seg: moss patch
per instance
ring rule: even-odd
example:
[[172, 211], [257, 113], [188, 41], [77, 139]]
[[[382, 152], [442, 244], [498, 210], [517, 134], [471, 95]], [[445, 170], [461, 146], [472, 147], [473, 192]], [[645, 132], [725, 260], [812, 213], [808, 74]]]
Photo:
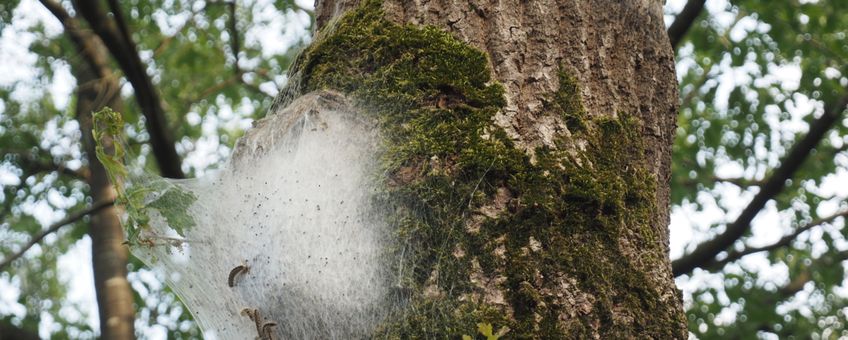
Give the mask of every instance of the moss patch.
[[[478, 322], [511, 329], [507, 337], [554, 338], [584, 338], [597, 331], [607, 338], [634, 337], [675, 338], [675, 320], [643, 273], [636, 269], [621, 250], [618, 241], [625, 236], [654, 261], [662, 256], [651, 230], [655, 184], [652, 176], [639, 162], [643, 155], [638, 123], [625, 113], [615, 118], [590, 118], [580, 102], [577, 82], [562, 72], [559, 91], [546, 96], [548, 114], [562, 117], [572, 135], [557, 140], [557, 148], [537, 148], [534, 163], [493, 122], [493, 115], [504, 106], [503, 87], [492, 80], [486, 55], [436, 27], [393, 24], [383, 18], [379, 1], [369, 1], [341, 18], [302, 54], [294, 71], [301, 73], [300, 94], [319, 89], [335, 89], [346, 93], [380, 120], [386, 149], [381, 158], [387, 178], [377, 200], [393, 208], [390, 217], [397, 229], [397, 245], [392, 251], [403, 252], [406, 264], [400, 281], [411, 294], [408, 307], [390, 318], [377, 334], [391, 338], [427, 338], [476, 334]], [[562, 283], [572, 281], [589, 298], [587, 310], [565, 310], [575, 303], [562, 297]], [[482, 285], [492, 283], [504, 293], [503, 302], [487, 298]]]

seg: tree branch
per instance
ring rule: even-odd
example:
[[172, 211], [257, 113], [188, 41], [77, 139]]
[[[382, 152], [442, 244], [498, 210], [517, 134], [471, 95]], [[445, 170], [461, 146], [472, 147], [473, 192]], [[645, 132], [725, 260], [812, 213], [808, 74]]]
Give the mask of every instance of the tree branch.
[[[714, 183], [722, 182], [732, 184], [744, 189], [750, 187], [757, 187], [762, 186], [765, 182], [764, 180], [754, 179], [748, 179], [740, 177], [728, 177], [710, 176], [707, 181]], [[695, 179], [690, 179], [681, 180], [681, 184], [687, 187], [694, 187], [698, 184], [703, 183]]]
[[113, 205], [115, 202], [110, 200], [97, 202], [88, 208], [77, 212], [68, 216], [61, 220], [53, 224], [47, 229], [35, 236], [16, 253], [3, 260], [0, 264], [0, 269], [4, 268], [20, 257], [32, 247], [48, 235], [57, 231], [64, 226], [75, 222], [90, 214], [96, 213], [105, 208]]
[[95, 0], [74, 0], [74, 6], [82, 14], [118, 63], [135, 90], [135, 97], [144, 115], [152, 149], [161, 173], [164, 177], [183, 178], [184, 174], [181, 169], [181, 160], [176, 151], [173, 140], [165, 118], [165, 112], [160, 98], [139, 56], [135, 45], [128, 34], [128, 30], [118, 8], [112, 8], [115, 19], [111, 19], [105, 9], [101, 7], [100, 2]]
[[20, 183], [11, 190], [3, 189], [4, 198], [2, 207], [0, 207], [0, 220], [4, 220], [11, 212], [18, 191], [27, 186], [26, 179], [31, 176], [35, 176], [44, 173], [49, 173], [56, 172], [60, 175], [82, 180], [88, 179], [90, 174], [87, 168], [81, 168], [77, 170], [73, 170], [68, 168], [62, 164], [41, 161], [37, 160], [35, 155], [33, 155], [31, 150], [1, 149], [0, 154], [15, 155], [19, 161], [16, 166], [21, 169], [23, 173], [19, 177]]
[[815, 220], [797, 229], [791, 233], [783, 237], [778, 241], [766, 246], [758, 247], [751, 247], [738, 251], [734, 250], [729, 252], [728, 256], [724, 259], [705, 265], [703, 268], [709, 270], [718, 270], [722, 268], [727, 264], [735, 261], [745, 256], [756, 253], [766, 251], [770, 251], [782, 247], [788, 246], [802, 233], [822, 224], [829, 223], [840, 217], [848, 217], [848, 210], [845, 210], [826, 217]]
[[848, 94], [839, 99], [837, 103], [826, 107], [823, 115], [810, 124], [810, 129], [807, 135], [795, 144], [769, 179], [760, 186], [760, 190], [736, 220], [728, 226], [724, 232], [712, 239], [701, 244], [692, 252], [672, 262], [674, 277], [690, 273], [696, 268], [702, 267], [711, 263], [716, 255], [728, 248], [737, 240], [741, 238], [750, 228], [750, 223], [768, 201], [782, 191], [787, 180], [791, 179], [794, 174], [808, 156], [813, 148], [824, 138], [826, 133], [840, 119], [848, 104]]
[[682, 10], [677, 16], [667, 30], [667, 33], [673, 49], [676, 49], [679, 43], [693, 24], [695, 20], [702, 11], [705, 4], [706, 0], [689, 0]]
[[118, 1], [114, 0], [108, 0], [108, 3], [115, 20], [116, 24], [125, 43], [132, 43], [132, 39], [129, 30], [128, 25], [120, 9]]
[[840, 264], [840, 262], [845, 261], [848, 257], [848, 251], [840, 251], [833, 254], [825, 254], [810, 265], [804, 267], [802, 271], [786, 285], [780, 288], [778, 291], [780, 297], [777, 301], [792, 297], [798, 292], [802, 290], [805, 285], [813, 279], [813, 273], [815, 268], [824, 266], [829, 267]]
[[[823, 266], [831, 266], [847, 259], [848, 259], [848, 251], [841, 251], [831, 256], [826, 254], [810, 265], [805, 267], [796, 276], [790, 278], [789, 282], [771, 295], [764, 297], [761, 301], [757, 301], [757, 308], [762, 309], [774, 309], [780, 303], [787, 299], [791, 298], [800, 291], [803, 290], [804, 286], [813, 279], [813, 273], [814, 267]], [[775, 333], [779, 336], [792, 335], [790, 334], [783, 334], [775, 329], [771, 323], [762, 322], [756, 329], [760, 331]], [[749, 299], [749, 303], [753, 303]], [[784, 333], [787, 330], [783, 329]]]
[[84, 34], [77, 20], [68, 13], [58, 2], [51, 0], [40, 0], [42, 4], [46, 8], [58, 19], [77, 48], [77, 52], [83, 56], [89, 66], [100, 77], [105, 77], [112, 76], [111, 71], [103, 66], [107, 64], [99, 54], [94, 52], [101, 46], [101, 42], [89, 34]]
[[185, 100], [184, 107], [188, 110], [195, 104], [202, 100], [222, 91], [227, 88], [234, 85], [239, 84], [243, 85], [247, 89], [259, 94], [266, 95], [259, 87], [246, 81], [243, 76], [244, 72], [240, 71], [222, 82], [219, 82], [201, 91], [200, 94], [193, 98]]
[[232, 1], [227, 3], [229, 10], [230, 18], [229, 23], [229, 27], [231, 38], [230, 40], [231, 44], [231, 49], [234, 56], [234, 69], [236, 74], [240, 79], [242, 72], [239, 65], [240, 42], [239, 39], [239, 33], [237, 29], [236, 8], [236, 1]]

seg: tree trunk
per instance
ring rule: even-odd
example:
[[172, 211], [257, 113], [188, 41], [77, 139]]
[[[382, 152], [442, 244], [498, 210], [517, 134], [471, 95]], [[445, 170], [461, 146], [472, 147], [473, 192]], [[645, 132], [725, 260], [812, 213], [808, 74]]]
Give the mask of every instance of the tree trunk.
[[384, 1], [329, 0], [316, 2], [318, 35], [294, 64], [290, 87], [277, 98], [272, 114], [296, 96], [315, 90], [330, 89], [345, 93], [379, 118], [387, 147], [381, 158], [386, 165], [386, 203], [395, 205], [394, 217], [407, 264], [397, 280], [407, 306], [384, 322], [383, 331], [388, 337], [434, 337], [487, 334], [488, 325], [512, 338], [686, 338], [685, 322], [668, 255], [668, 222], [670, 157], [677, 102], [673, 54], [663, 26], [662, 2], [650, 0], [626, 1]]
[[[117, 207], [110, 206], [93, 215], [90, 222], [89, 234], [92, 240], [92, 260], [96, 295], [99, 311], [101, 339], [134, 339], [134, 319], [133, 294], [127, 279], [127, 269], [128, 253], [124, 242], [124, 234], [120, 222]], [[106, 106], [120, 111], [122, 106], [120, 95], [120, 88], [116, 78], [107, 71], [99, 76], [96, 72], [106, 70], [105, 65], [95, 72], [89, 65], [78, 60], [71, 65], [78, 82], [76, 112], [88, 161], [90, 172], [88, 179], [89, 190], [93, 201], [97, 202], [115, 199], [115, 193], [109, 181], [104, 167], [96, 157], [94, 140], [92, 134], [92, 114]], [[103, 50], [93, 52], [100, 55], [100, 61], [106, 60]]]

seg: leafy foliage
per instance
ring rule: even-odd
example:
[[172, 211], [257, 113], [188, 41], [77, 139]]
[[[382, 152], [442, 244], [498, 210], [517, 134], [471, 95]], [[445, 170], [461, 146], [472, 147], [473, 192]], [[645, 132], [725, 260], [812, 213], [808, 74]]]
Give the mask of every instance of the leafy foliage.
[[[477, 325], [478, 329], [478, 333], [483, 336], [487, 340], [498, 340], [508, 332], [510, 328], [506, 327], [501, 328], [498, 332], [494, 332], [492, 324], [488, 323], [478, 323]], [[464, 340], [469, 340], [473, 339], [473, 336], [463, 335], [462, 338]]]
[[140, 243], [151, 244], [155, 241], [147, 236], [140, 238], [140, 233], [148, 230], [151, 217], [149, 209], [156, 209], [166, 220], [171, 227], [180, 235], [185, 235], [185, 229], [195, 227], [195, 222], [186, 210], [198, 199], [193, 193], [182, 188], [177, 184], [152, 176], [139, 175], [134, 178], [131, 185], [127, 183], [128, 172], [124, 162], [128, 158], [123, 143], [123, 120], [120, 114], [107, 107], [102, 110], [92, 114], [94, 125], [93, 134], [96, 145], [96, 156], [106, 170], [107, 174], [117, 193], [117, 203], [125, 209], [128, 215], [126, 228], [128, 236], [128, 242], [133, 245]]
[[[228, 2], [143, 0], [119, 1], [131, 35], [166, 108], [168, 121], [176, 139], [178, 152], [184, 159], [183, 170], [192, 177], [223, 161], [236, 139], [251, 120], [264, 114], [278, 88], [285, 84], [284, 74], [297, 47], [307, 40], [311, 12], [290, 1], [238, 1], [232, 11]], [[0, 78], [0, 253], [4, 259], [46, 226], [68, 212], [83, 210], [91, 201], [87, 180], [89, 158], [81, 148], [81, 133], [77, 121], [75, 85], [70, 65], [82, 58], [58, 21], [38, 1], [5, 1], [0, 4], [0, 69], [4, 70]], [[91, 298], [93, 286], [79, 287], [76, 282], [91, 280], [85, 271], [70, 275], [66, 272], [68, 257], [79, 257], [89, 245], [87, 218], [52, 234], [0, 273], [2, 286], [14, 287], [11, 298], [0, 301], [0, 322], [38, 334], [38, 329], [49, 329], [50, 338], [92, 339], [98, 336], [90, 321], [97, 319], [97, 311], [90, 308], [90, 301], [78, 298], [80, 289]], [[130, 281], [136, 292], [138, 337], [147, 338], [163, 330], [173, 339], [198, 338], [199, 334], [188, 312], [170, 291], [160, 283], [137, 261], [132, 259]], [[132, 97], [133, 90], [127, 83], [121, 91], [125, 106], [120, 109], [124, 123], [114, 123], [108, 135], [124, 137], [121, 154], [105, 148], [110, 173], [131, 181], [145, 180], [130, 169], [154, 169], [143, 118]], [[149, 181], [123, 196], [158, 211], [177, 232], [193, 223], [180, 214], [192, 200], [173, 183]], [[231, 43], [234, 36], [240, 37], [237, 54]], [[60, 3], [73, 16], [71, 1]], [[110, 60], [112, 71], [122, 76], [117, 64]], [[269, 37], [277, 37], [275, 43], [263, 45]], [[233, 19], [238, 32], [234, 34], [229, 27]]]
[[[691, 239], [687, 249], [721, 231], [724, 224], [731, 222], [761, 184], [770, 177], [788, 151], [805, 133], [809, 124], [846, 94], [848, 49], [845, 26], [847, 3], [838, 0], [770, 2], [741, 0], [708, 5], [709, 13], [703, 13], [695, 23], [678, 51], [678, 70], [682, 102], [673, 157], [672, 200], [679, 217], [707, 223], [690, 223], [699, 235]], [[813, 226], [785, 246], [752, 255], [710, 272], [699, 270], [678, 280], [684, 289], [690, 330], [699, 338], [752, 337], [788, 337], [836, 338], [848, 335], [844, 269], [847, 233], [843, 216], [828, 223]], [[835, 183], [844, 183], [848, 161], [848, 120], [839, 121], [808, 157], [794, 177], [753, 223], [753, 230], [734, 245], [736, 251], [769, 244], [801, 227], [847, 209], [845, 190]], [[672, 224], [672, 233], [686, 223]]]

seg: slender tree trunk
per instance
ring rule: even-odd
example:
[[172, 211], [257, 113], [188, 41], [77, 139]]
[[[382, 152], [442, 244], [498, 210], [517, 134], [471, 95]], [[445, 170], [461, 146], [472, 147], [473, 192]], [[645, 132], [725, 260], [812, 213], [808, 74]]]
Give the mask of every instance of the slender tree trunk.
[[[471, 335], [468, 326], [478, 321], [517, 338], [686, 338], [685, 320], [671, 272], [668, 250], [670, 152], [677, 106], [673, 53], [663, 26], [662, 2], [654, 0], [518, 1], [399, 1], [318, 0], [316, 6], [318, 37], [296, 62], [293, 89], [277, 98], [284, 103], [292, 96], [325, 87], [359, 98], [383, 116], [384, 135], [391, 140], [389, 176], [388, 190], [395, 202], [406, 202], [397, 214], [404, 241], [412, 245], [411, 273], [398, 279], [409, 291], [411, 308], [385, 325], [389, 336]], [[491, 76], [475, 73], [480, 62]], [[436, 31], [447, 31], [453, 38], [446, 38]]]
[[[134, 321], [133, 294], [127, 278], [127, 266], [128, 256], [127, 247], [123, 244], [124, 236], [116, 207], [112, 206], [102, 210], [91, 218], [89, 233], [92, 240], [92, 256], [95, 287], [99, 311], [101, 338], [106, 339], [134, 339]], [[122, 105], [118, 80], [108, 74], [99, 77], [86, 63], [78, 61], [71, 64], [78, 83], [76, 112], [89, 165], [90, 173], [88, 181], [91, 196], [94, 202], [115, 198], [115, 192], [108, 180], [105, 169], [96, 157], [94, 140], [92, 134], [92, 123], [91, 114], [107, 106], [120, 112]], [[102, 51], [95, 51], [101, 54], [101, 60], [106, 60]]]

